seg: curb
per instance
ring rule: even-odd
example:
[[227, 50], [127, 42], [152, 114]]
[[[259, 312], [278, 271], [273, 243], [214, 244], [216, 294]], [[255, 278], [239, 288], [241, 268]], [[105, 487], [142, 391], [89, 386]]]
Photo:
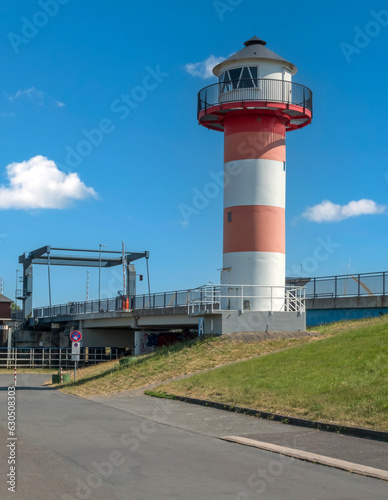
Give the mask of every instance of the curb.
[[226, 411], [244, 414], [258, 418], [281, 422], [282, 423], [297, 426], [317, 429], [323, 431], [334, 432], [341, 434], [387, 442], [388, 442], [388, 432], [382, 431], [378, 431], [371, 429], [347, 426], [310, 420], [268, 412], [206, 400], [172, 395], [163, 393], [159, 393], [156, 391], [145, 391], [145, 394], [155, 397], [170, 399], [203, 406], [210, 407]]
[[267, 451], [277, 453], [294, 458], [335, 468], [358, 474], [364, 476], [370, 477], [381, 480], [388, 481], [388, 471], [383, 470], [350, 462], [313, 453], [258, 441], [247, 438], [236, 436], [224, 436], [219, 438], [224, 441], [236, 443], [241, 445], [253, 447]]

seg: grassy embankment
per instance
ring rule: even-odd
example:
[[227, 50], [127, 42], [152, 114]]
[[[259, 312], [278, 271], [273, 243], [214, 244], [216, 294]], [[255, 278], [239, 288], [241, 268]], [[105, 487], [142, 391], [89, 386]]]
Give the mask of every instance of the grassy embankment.
[[317, 328], [320, 333], [329, 336], [318, 342], [311, 342], [280, 352], [214, 370], [209, 372], [159, 386], [155, 391], [174, 395], [195, 397], [277, 413], [345, 425], [354, 425], [388, 431], [388, 317], [381, 318], [337, 323]]
[[132, 359], [130, 366], [120, 367], [118, 362], [114, 361], [78, 370], [76, 383], [72, 382], [63, 386], [63, 391], [85, 397], [89, 395], [106, 394], [141, 388], [149, 384], [160, 383], [176, 377], [188, 375], [204, 370], [210, 369], [230, 363], [267, 354], [284, 349], [290, 348], [297, 345], [316, 341], [315, 337], [305, 337], [296, 339], [283, 339], [254, 343], [233, 342], [222, 338], [215, 338], [183, 344], [177, 344], [168, 348], [159, 349], [154, 353]]
[[[388, 317], [358, 321], [342, 322], [316, 328], [320, 335], [312, 338], [286, 339], [246, 344], [217, 338], [164, 348], [153, 354], [134, 359], [129, 366], [122, 367], [115, 361], [78, 370], [78, 380], [62, 387], [63, 391], [86, 397], [95, 394], [108, 394], [141, 388], [149, 384], [165, 382], [175, 377], [186, 376], [205, 369], [211, 371], [161, 385], [154, 389], [160, 393], [195, 397], [284, 414], [346, 425], [356, 425], [388, 431]], [[228, 366], [222, 366], [228, 363], [236, 363]]]

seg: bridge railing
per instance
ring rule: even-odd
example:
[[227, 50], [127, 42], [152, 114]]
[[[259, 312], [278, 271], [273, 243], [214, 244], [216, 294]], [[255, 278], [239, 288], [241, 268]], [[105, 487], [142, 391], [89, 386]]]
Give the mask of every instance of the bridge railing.
[[188, 303], [188, 298], [190, 290], [179, 290], [177, 291], [156, 293], [150, 294], [138, 295], [134, 297], [120, 296], [117, 297], [91, 301], [75, 302], [47, 307], [33, 308], [33, 319], [44, 318], [64, 317], [88, 314], [130, 310], [135, 309], [151, 309], [175, 307], [183, 306], [186, 307]]
[[148, 309], [167, 308], [172, 307], [187, 306], [188, 301], [188, 297], [190, 290], [179, 290], [181, 291], [166, 292], [156, 293], [148, 295], [142, 295], [134, 297], [133, 309]]
[[[100, 313], [138, 309], [151, 309], [176, 307], [183, 306], [187, 307], [189, 303], [203, 294], [204, 287], [199, 288], [157, 293], [138, 295], [133, 298], [123, 296], [91, 301], [75, 302], [47, 307], [34, 308], [33, 313], [33, 318], [47, 318], [62, 317], [95, 313]], [[289, 280], [289, 289], [305, 288], [305, 299], [323, 298], [354, 297], [388, 295], [388, 272], [372, 273], [354, 274], [308, 278], [297, 278]], [[248, 289], [253, 286], [246, 286], [245, 295], [246, 300], [250, 300]], [[256, 291], [253, 295], [251, 299], [255, 299]]]
[[371, 273], [354, 274], [331, 276], [312, 278], [305, 284], [306, 290], [306, 299], [325, 298], [356, 297], [367, 296], [379, 296], [387, 294], [388, 276], [388, 272]]
[[50, 307], [45, 307], [35, 308], [33, 311], [33, 315], [34, 319], [38, 318], [53, 317], [62, 317], [86, 314], [113, 311], [125, 309], [126, 302], [123, 302], [127, 299], [123, 297], [115, 297], [117, 298], [104, 299], [92, 301], [78, 302], [71, 302]]

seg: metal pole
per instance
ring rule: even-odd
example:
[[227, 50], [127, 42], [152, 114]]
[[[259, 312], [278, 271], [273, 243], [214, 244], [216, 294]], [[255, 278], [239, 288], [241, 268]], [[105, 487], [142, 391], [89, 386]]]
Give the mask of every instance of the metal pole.
[[[100, 243], [99, 246], [99, 278], [98, 295], [98, 299], [100, 303], [100, 292], [101, 276], [101, 249], [102, 245]], [[99, 311], [100, 309], [100, 304], [99, 305]]]
[[7, 358], [7, 368], [10, 367], [11, 367], [12, 351], [12, 327], [8, 327], [8, 336], [7, 341], [8, 339]]
[[122, 243], [122, 257], [123, 275], [123, 296], [128, 296], [126, 288], [126, 269], [127, 267], [126, 262], [125, 249], [124, 240]]
[[51, 285], [50, 266], [50, 253], [48, 250], [47, 254], [48, 268], [48, 278], [49, 296], [50, 315], [50, 317], [52, 317], [52, 313], [51, 309], [52, 305], [51, 296]]
[[151, 308], [151, 300], [150, 285], [149, 268], [148, 260], [149, 258], [148, 251], [146, 257], [146, 261], [147, 276], [148, 284], [148, 291], [150, 303], [150, 310]]
[[61, 380], [61, 384], [63, 384], [63, 369], [61, 366], [60, 370]]
[[99, 244], [99, 276], [98, 295], [98, 313], [100, 310], [100, 298], [101, 280], [101, 248], [107, 246], [104, 244]]
[[17, 303], [17, 297], [18, 281], [18, 268], [16, 271], [16, 279], [15, 294], [15, 306]]
[[77, 361], [75, 361], [74, 364], [74, 382], [76, 382], [77, 365]]

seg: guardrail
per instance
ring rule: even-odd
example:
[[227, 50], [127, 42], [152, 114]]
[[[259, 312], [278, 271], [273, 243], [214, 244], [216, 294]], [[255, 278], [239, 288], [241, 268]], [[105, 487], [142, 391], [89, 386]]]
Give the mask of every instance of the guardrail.
[[[75, 363], [71, 360], [72, 356], [72, 348], [13, 348], [9, 350], [6, 348], [0, 348], [0, 367], [11, 367], [46, 368], [73, 367]], [[108, 347], [106, 348], [96, 347], [85, 347], [81, 349], [79, 366], [95, 365], [95, 364], [120, 358], [131, 354], [131, 348]]]
[[189, 290], [178, 290], [178, 291], [155, 293], [148, 295], [140, 295], [133, 297], [122, 296], [111, 298], [91, 301], [77, 302], [70, 302], [66, 304], [57, 305], [50, 307], [33, 308], [33, 319], [42, 318], [65, 317], [72, 316], [96, 313], [101, 313], [139, 309], [151, 309], [187, 306]]
[[[306, 298], [310, 299], [323, 298], [357, 297], [366, 296], [379, 296], [388, 294], [387, 285], [388, 285], [387, 272], [372, 273], [354, 274], [331, 276], [312, 278], [305, 284], [306, 290]], [[304, 280], [309, 278], [300, 278]]]
[[[193, 295], [205, 287], [200, 288], [140, 295], [131, 298], [126, 296], [83, 302], [76, 302], [48, 307], [34, 308], [33, 313], [33, 318], [48, 318], [63, 317], [96, 313], [142, 309], [170, 308], [189, 305], [189, 301], [199, 297]], [[388, 272], [355, 274], [308, 278], [295, 278], [287, 280], [290, 284], [286, 289], [300, 289], [305, 287], [305, 299], [320, 298], [355, 297], [382, 295], [388, 294]], [[285, 304], [285, 308], [300, 307], [300, 303], [295, 305], [292, 300], [289, 305]], [[254, 296], [245, 296], [246, 300], [258, 298]], [[244, 286], [248, 289], [254, 286]], [[267, 298], [271, 300], [270, 292]], [[286, 302], [286, 295], [284, 291], [284, 297]], [[214, 311], [217, 305], [214, 303]], [[209, 285], [210, 290], [213, 285]]]
[[265, 311], [305, 312], [305, 289], [302, 287], [284, 286], [234, 285], [207, 285], [191, 290], [188, 305], [188, 311], [189, 315], [235, 310], [243, 312], [251, 310], [254, 311], [260, 310]]
[[310, 89], [302, 85], [292, 82], [282, 80], [270, 79], [241, 79], [216, 83], [201, 89], [198, 94], [198, 108], [197, 112], [198, 116], [204, 110], [213, 106], [228, 102], [251, 101], [276, 102], [299, 106], [306, 110], [313, 112], [313, 94]]

